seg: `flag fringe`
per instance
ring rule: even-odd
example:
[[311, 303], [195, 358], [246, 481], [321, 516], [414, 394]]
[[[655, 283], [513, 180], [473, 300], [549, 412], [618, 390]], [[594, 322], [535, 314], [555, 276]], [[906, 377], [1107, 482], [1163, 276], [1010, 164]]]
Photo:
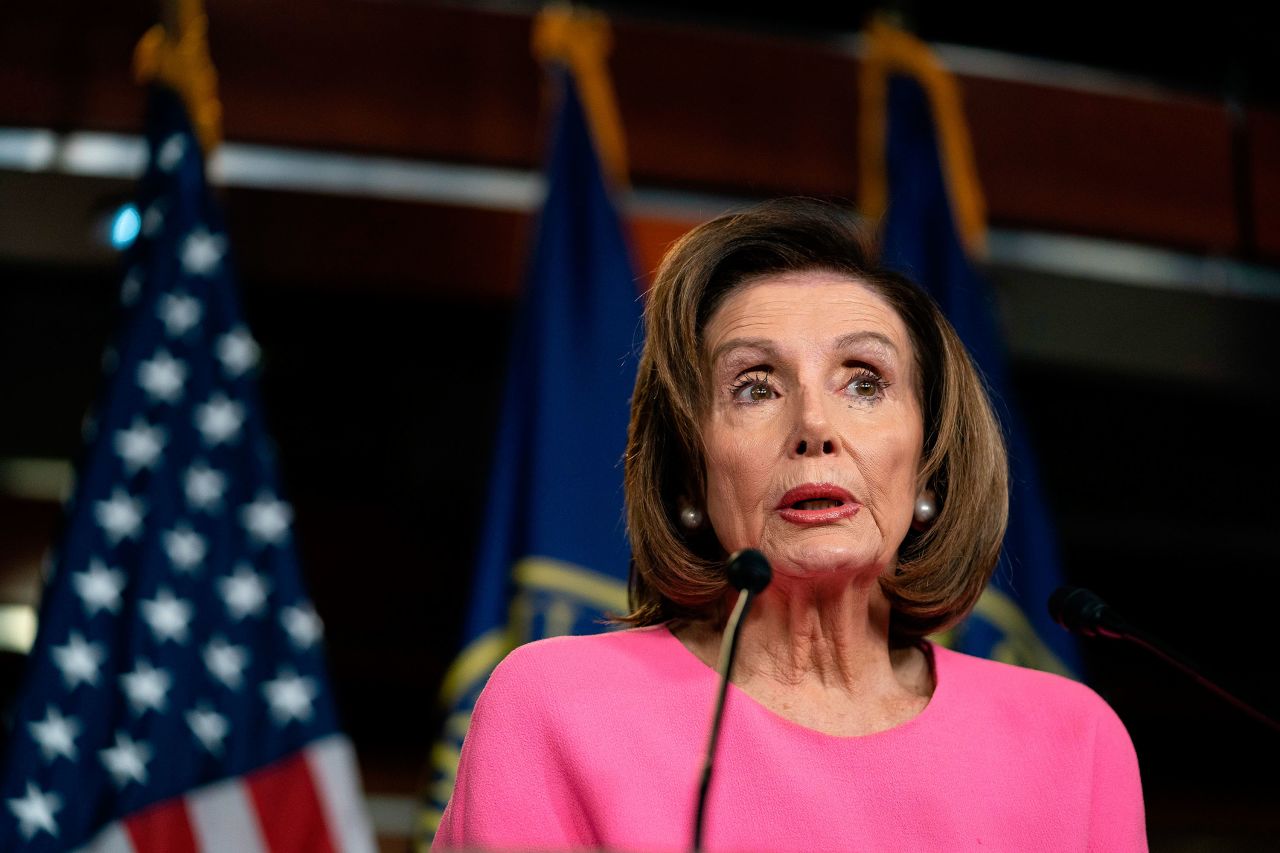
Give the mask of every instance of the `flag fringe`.
[[906, 74], [915, 77], [927, 96], [938, 135], [942, 170], [958, 232], [971, 258], [985, 256], [986, 228], [986, 205], [980, 185], [971, 141], [964, 118], [961, 96], [954, 77], [943, 67], [925, 43], [877, 17], [868, 27], [867, 52], [862, 62], [860, 85], [861, 102], [859, 146], [860, 150], [859, 205], [865, 216], [877, 221], [884, 216], [888, 201], [887, 148], [887, 119], [888, 79], [893, 74]]
[[557, 4], [543, 9], [533, 23], [532, 50], [535, 57], [544, 64], [561, 63], [574, 75], [602, 168], [616, 190], [628, 186], [628, 169], [625, 137], [614, 91], [605, 61], [612, 48], [612, 34], [608, 19], [599, 12]]

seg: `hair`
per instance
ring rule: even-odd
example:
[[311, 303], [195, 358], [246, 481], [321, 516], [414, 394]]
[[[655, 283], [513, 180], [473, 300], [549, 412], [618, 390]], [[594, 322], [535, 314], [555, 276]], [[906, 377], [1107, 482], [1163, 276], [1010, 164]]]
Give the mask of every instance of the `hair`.
[[1007, 521], [1007, 460], [1003, 438], [982, 380], [959, 337], [930, 296], [906, 278], [879, 265], [869, 236], [853, 215], [831, 204], [808, 199], [779, 199], [712, 220], [693, 229], [671, 246], [659, 267], [645, 312], [647, 336], [639, 362], [625, 460], [627, 519], [633, 554], [628, 613], [619, 620], [634, 625], [722, 619], [727, 582], [724, 550], [708, 525], [690, 532], [678, 522], [681, 500], [701, 501], [707, 484], [701, 429], [710, 400], [702, 333], [717, 308], [734, 289], [763, 276], [809, 271], [830, 272], [865, 285], [891, 305], [907, 327], [914, 350], [924, 430], [922, 478], [936, 494], [939, 511], [927, 530], [909, 533], [899, 549], [897, 568], [879, 579], [892, 608], [890, 631], [893, 642], [910, 642], [953, 625], [973, 608], [996, 565]]

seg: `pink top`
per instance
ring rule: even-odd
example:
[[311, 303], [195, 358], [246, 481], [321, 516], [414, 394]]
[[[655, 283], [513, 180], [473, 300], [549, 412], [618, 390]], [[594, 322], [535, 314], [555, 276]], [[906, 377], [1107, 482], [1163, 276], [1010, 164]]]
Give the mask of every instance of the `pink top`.
[[[959, 851], [1145, 851], [1146, 847], [1142, 793], [1134, 748], [1120, 720], [1102, 699], [1080, 683], [931, 646], [938, 686], [922, 713], [893, 729], [861, 737], [834, 737], [799, 726], [770, 712], [731, 684], [704, 833], [707, 851]], [[435, 839], [436, 848], [467, 847], [511, 850], [604, 849], [619, 851], [688, 851], [697, 785], [717, 681], [716, 675], [663, 626], [592, 636], [547, 639], [517, 648], [496, 669], [477, 703], [461, 757], [456, 788]]]

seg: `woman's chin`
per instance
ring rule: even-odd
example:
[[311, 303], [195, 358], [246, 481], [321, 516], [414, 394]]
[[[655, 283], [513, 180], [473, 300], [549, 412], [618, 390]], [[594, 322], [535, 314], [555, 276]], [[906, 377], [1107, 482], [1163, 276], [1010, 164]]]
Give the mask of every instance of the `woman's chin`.
[[762, 550], [770, 558], [775, 574], [798, 578], [828, 578], [833, 576], [865, 574], [877, 577], [882, 569], [880, 555], [845, 541], [824, 541], [816, 538], [812, 541], [777, 543], [777, 548], [772, 548], [766, 543]]

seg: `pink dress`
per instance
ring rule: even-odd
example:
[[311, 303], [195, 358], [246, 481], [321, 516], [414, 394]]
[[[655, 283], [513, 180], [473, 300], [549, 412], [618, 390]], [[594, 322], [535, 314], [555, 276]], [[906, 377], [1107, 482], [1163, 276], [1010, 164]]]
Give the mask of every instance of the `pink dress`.
[[[768, 711], [734, 686], [730, 687], [704, 833], [707, 851], [1143, 851], [1146, 845], [1142, 792], [1134, 748], [1121, 722], [1101, 698], [1080, 683], [931, 646], [938, 686], [922, 713], [893, 729], [861, 737], [835, 737], [801, 727]], [[662, 626], [586, 637], [564, 637], [534, 642], [511, 653], [495, 671], [478, 701], [461, 757], [456, 788], [435, 839], [436, 849], [689, 851], [697, 782], [717, 680], [715, 673]]]

